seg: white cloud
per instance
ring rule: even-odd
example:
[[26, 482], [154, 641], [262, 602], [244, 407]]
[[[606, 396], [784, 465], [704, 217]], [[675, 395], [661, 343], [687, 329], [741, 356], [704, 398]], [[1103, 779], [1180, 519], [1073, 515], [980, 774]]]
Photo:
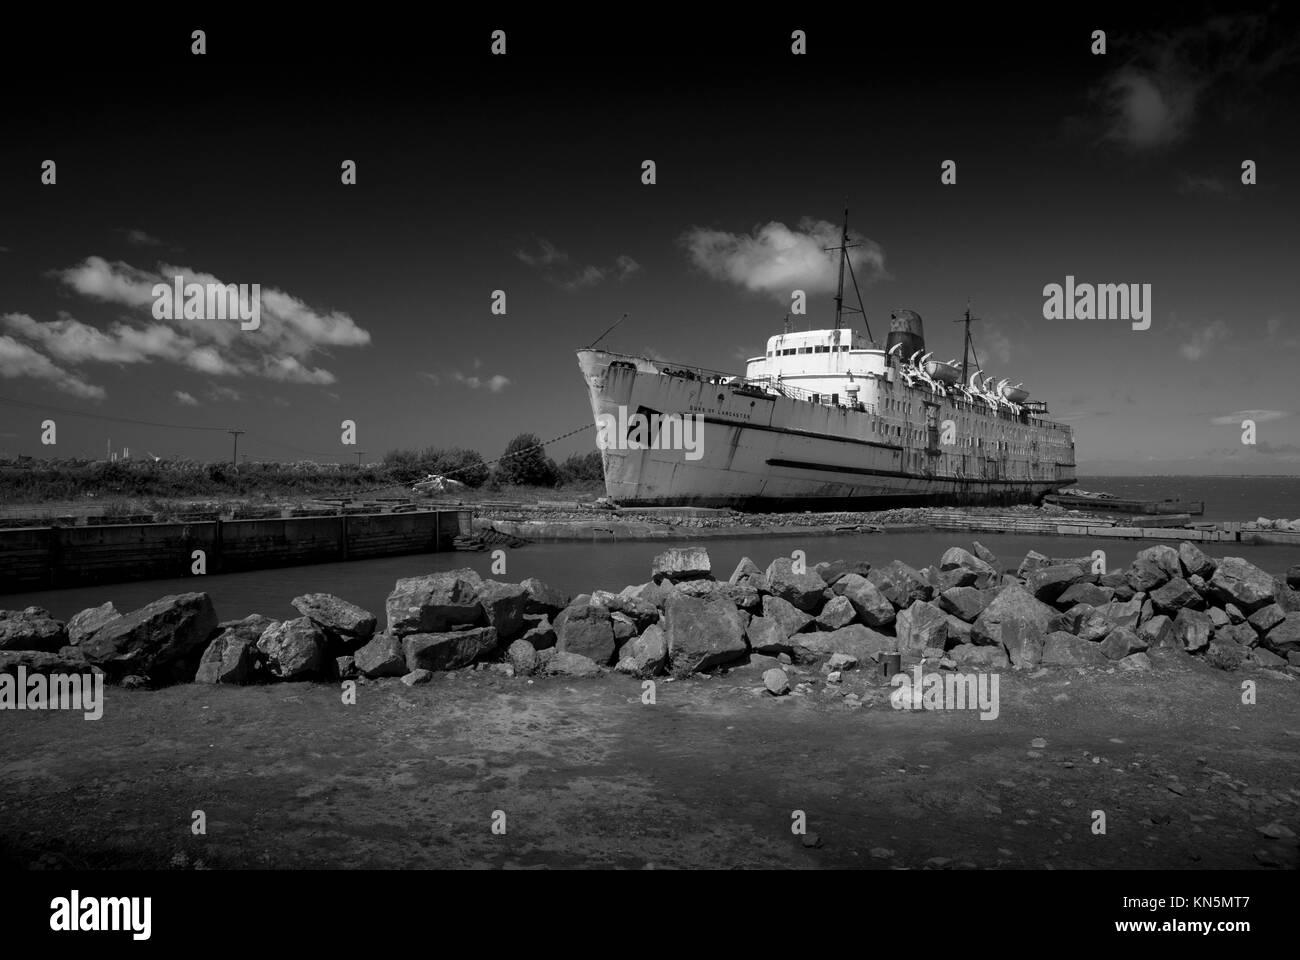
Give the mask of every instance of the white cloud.
[[1199, 328], [1190, 328], [1185, 325], [1180, 325], [1185, 331], [1189, 331], [1187, 337], [1179, 347], [1179, 353], [1186, 359], [1193, 361], [1199, 361], [1207, 355], [1216, 342], [1227, 338], [1230, 331], [1225, 322], [1216, 320]]
[[1250, 419], [1259, 423], [1282, 419], [1292, 415], [1287, 411], [1258, 409], [1242, 410], [1212, 418], [1210, 422], [1216, 425], [1239, 425], [1243, 420]]
[[[774, 221], [758, 227], [749, 234], [739, 234], [699, 227], [687, 231], [680, 239], [692, 264], [709, 276], [788, 303], [793, 290], [802, 289], [808, 294], [833, 292], [837, 286], [839, 253], [825, 249], [840, 244], [841, 227], [826, 221], [803, 218], [796, 230]], [[885, 276], [883, 251], [875, 242], [851, 232], [849, 241], [861, 244], [849, 250], [849, 259], [861, 284]]]
[[491, 392], [498, 393], [505, 389], [511, 382], [507, 377], [498, 374], [487, 377], [481, 377], [477, 375], [466, 376], [458, 371], [451, 374], [454, 380], [472, 389], [486, 389]]
[[198, 406], [198, 400], [187, 392], [178, 390], [173, 392], [173, 395], [180, 404], [188, 406]]
[[567, 253], [545, 238], [537, 238], [535, 251], [520, 249], [516, 251], [516, 257], [522, 262], [536, 269], [546, 281], [565, 290], [574, 291], [594, 286], [611, 277], [618, 282], [626, 281], [642, 269], [639, 263], [625, 254], [620, 254], [610, 268], [578, 263]]
[[107, 395], [103, 388], [85, 381], [75, 374], [55, 365], [50, 359], [26, 344], [21, 343], [8, 335], [0, 335], [0, 378], [11, 379], [26, 378], [45, 381], [59, 391], [85, 399], [102, 399]]

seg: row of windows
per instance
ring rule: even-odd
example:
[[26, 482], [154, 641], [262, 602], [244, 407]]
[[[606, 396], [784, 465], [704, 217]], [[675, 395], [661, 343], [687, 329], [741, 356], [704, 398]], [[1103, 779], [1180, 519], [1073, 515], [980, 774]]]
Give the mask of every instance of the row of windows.
[[767, 357], [814, 353], [847, 352], [850, 348], [846, 345], [837, 345], [829, 346], [823, 345], [820, 346], [793, 348], [784, 349], [768, 352]]

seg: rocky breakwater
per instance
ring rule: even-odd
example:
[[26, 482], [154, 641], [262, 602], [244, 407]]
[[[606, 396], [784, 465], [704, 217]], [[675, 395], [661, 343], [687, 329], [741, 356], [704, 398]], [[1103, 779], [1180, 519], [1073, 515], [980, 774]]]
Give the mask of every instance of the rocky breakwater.
[[646, 583], [571, 597], [534, 578], [516, 584], [484, 579], [468, 568], [402, 580], [387, 599], [382, 632], [375, 615], [329, 594], [308, 594], [292, 601], [302, 616], [281, 621], [258, 615], [221, 623], [205, 593], [171, 595], [125, 615], [109, 604], [83, 611], [64, 624], [39, 608], [0, 612], [0, 671], [38, 673], [96, 671], [125, 686], [160, 686], [178, 682], [237, 684], [306, 680], [366, 682], [391, 677], [417, 685], [446, 670], [489, 669], [511, 677], [542, 675], [596, 676], [611, 670], [641, 678], [669, 674], [680, 677], [751, 662], [767, 667], [763, 684], [775, 696], [790, 692], [784, 665], [818, 663], [831, 683], [858, 664], [897, 652], [904, 667], [922, 662], [947, 670], [1093, 666], [1138, 671], [1154, 669], [1148, 652], [1159, 649], [1225, 670], [1266, 669], [1300, 675], [1300, 567], [1279, 579], [1238, 557], [1213, 558], [1188, 542], [1144, 549], [1127, 569], [1096, 572], [1090, 559], [1053, 559], [1032, 552], [1012, 569], [979, 544], [948, 549], [937, 563], [919, 570], [897, 560], [877, 567], [865, 561], [839, 561], [806, 567], [797, 559], [778, 558], [763, 568], [746, 557], [724, 581], [715, 577], [707, 551], [699, 547], [669, 549], [657, 557]]

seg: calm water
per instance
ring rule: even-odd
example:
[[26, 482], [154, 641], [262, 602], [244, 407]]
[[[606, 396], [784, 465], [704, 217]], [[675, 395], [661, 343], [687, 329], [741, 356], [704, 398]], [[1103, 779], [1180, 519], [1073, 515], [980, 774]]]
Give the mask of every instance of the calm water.
[[[0, 596], [0, 606], [18, 609], [31, 604], [47, 607], [56, 617], [64, 619], [89, 606], [112, 600], [120, 611], [134, 609], [167, 594], [202, 589], [210, 594], [222, 620], [260, 613], [279, 618], [298, 616], [289, 603], [295, 595], [327, 591], [382, 616], [385, 600], [398, 578], [468, 566], [489, 577], [491, 553], [452, 552], [262, 571]], [[896, 558], [918, 567], [935, 563], [949, 546], [970, 544], [961, 533], [923, 533], [721, 539], [698, 542], [708, 549], [716, 577], [726, 578], [743, 555], [765, 567], [772, 559], [802, 548], [811, 564], [825, 559], [866, 559], [877, 565]], [[533, 575], [573, 594], [600, 588], [616, 590], [648, 580], [654, 556], [671, 544], [659, 542], [533, 544], [507, 552], [508, 573], [495, 578], [516, 582]], [[981, 534], [976, 537], [998, 555], [1004, 565], [1015, 565], [1031, 548], [1051, 556], [1080, 556], [1098, 547], [1107, 550], [1108, 567], [1128, 564], [1145, 543], [1134, 541], [1097, 544], [1084, 538]], [[1273, 574], [1282, 576], [1290, 565], [1300, 563], [1300, 547], [1225, 544], [1211, 553], [1243, 556]]]
[[1300, 477], [1079, 477], [1077, 486], [1085, 490], [1110, 493], [1120, 497], [1157, 500], [1172, 498], [1204, 501], [1205, 507], [1204, 521], [1245, 521], [1265, 517], [1271, 519], [1300, 519]]

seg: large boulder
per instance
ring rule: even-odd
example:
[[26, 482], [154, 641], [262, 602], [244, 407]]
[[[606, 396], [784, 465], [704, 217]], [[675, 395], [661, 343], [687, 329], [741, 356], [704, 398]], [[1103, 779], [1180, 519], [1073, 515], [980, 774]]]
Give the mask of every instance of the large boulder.
[[541, 665], [547, 674], [575, 677], [590, 677], [599, 675], [602, 667], [590, 658], [574, 653], [558, 651]]
[[276, 623], [266, 629], [256, 646], [266, 660], [268, 672], [275, 678], [284, 681], [293, 681], [317, 678], [325, 673], [329, 659], [327, 655], [327, 638], [323, 630], [311, 619], [306, 616]]
[[532, 644], [523, 639], [517, 639], [510, 644], [506, 652], [507, 659], [513, 669], [515, 676], [526, 676], [534, 672], [537, 667], [538, 661], [537, 651]]
[[768, 566], [765, 575], [770, 593], [786, 601], [801, 611], [815, 614], [823, 603], [823, 595], [826, 585], [820, 576], [810, 571], [798, 572], [794, 571], [794, 561], [786, 556], [775, 560]]
[[0, 610], [0, 650], [27, 650], [45, 652], [55, 652], [64, 646], [70, 645], [64, 623], [51, 617], [47, 609], [36, 607], [29, 607], [19, 611]]
[[1087, 604], [1080, 603], [1071, 608], [1064, 614], [1064, 625], [1067, 630], [1081, 639], [1091, 642], [1099, 642], [1116, 626], [1113, 622], [1099, 613], [1097, 609]]
[[665, 610], [663, 626], [674, 673], [685, 674], [703, 670], [742, 657], [747, 650], [742, 616], [731, 602], [721, 599], [705, 601], [683, 596], [670, 600]]
[[958, 547], [953, 547], [946, 550], [941, 559], [939, 567], [941, 571], [948, 571], [960, 568], [968, 569], [978, 574], [983, 574], [988, 577], [996, 575], [998, 571], [990, 564], [965, 549]]
[[409, 670], [424, 669], [434, 671], [454, 670], [468, 665], [480, 657], [490, 653], [497, 647], [498, 639], [495, 629], [491, 627], [478, 627], [469, 629], [438, 633], [421, 633], [409, 635], [403, 638], [403, 654]]
[[1054, 629], [1057, 623], [1058, 613], [1055, 609], [1032, 596], [1024, 587], [1014, 583], [1003, 588], [974, 621], [971, 638], [978, 644], [1001, 645], [1001, 623], [1006, 619], [1014, 617], [1037, 624], [1044, 634]]
[[254, 666], [260, 654], [255, 643], [233, 631], [224, 631], [214, 638], [202, 656], [194, 679], [194, 683], [243, 685], [253, 677]]
[[1178, 610], [1187, 607], [1198, 609], [1205, 607], [1205, 601], [1192, 587], [1189, 582], [1181, 577], [1175, 577], [1153, 591], [1149, 596], [1155, 611], [1175, 617]]
[[496, 629], [501, 641], [511, 641], [519, 636], [525, 629], [524, 617], [528, 601], [527, 589], [520, 584], [505, 583], [493, 580], [484, 580], [477, 591], [478, 602], [483, 609], [486, 623]]
[[1113, 627], [1127, 627], [1135, 630], [1142, 618], [1143, 605], [1146, 599], [1144, 594], [1139, 593], [1134, 595], [1132, 599], [1122, 601], [1115, 599], [1100, 607], [1096, 608], [1097, 615], [1109, 621]]
[[630, 640], [620, 652], [620, 659], [616, 669], [620, 671], [640, 677], [649, 677], [661, 671], [666, 663], [668, 655], [667, 637], [660, 625], [651, 625], [639, 636]]
[[798, 609], [792, 604], [778, 597], [769, 595], [763, 597], [762, 616], [780, 624], [788, 637], [800, 632], [810, 627], [814, 618]]
[[851, 602], [845, 596], [837, 595], [828, 600], [816, 620], [817, 629], [835, 630], [848, 625], [855, 619], [856, 612]]
[[864, 577], [868, 574], [872, 565], [866, 560], [853, 561], [837, 560], [826, 564], [819, 564], [815, 570], [826, 585], [832, 587], [843, 577], [848, 574], [853, 574]]
[[521, 639], [528, 641], [537, 651], [555, 647], [558, 640], [557, 633], [549, 618], [543, 614], [531, 615], [525, 613], [525, 623], [526, 629]]
[[17, 675], [20, 667], [28, 676], [39, 674], [44, 675], [78, 673], [104, 673], [102, 669], [89, 663], [79, 648], [69, 645], [56, 652], [36, 651], [32, 650], [0, 651], [0, 674]]
[[69, 645], [78, 645], [108, 623], [122, 615], [110, 600], [99, 606], [85, 609], [74, 615], [66, 624], [66, 630]]
[[1300, 564], [1295, 564], [1290, 567], [1287, 572], [1285, 577], [1287, 586], [1294, 589], [1300, 589]]
[[1145, 651], [1149, 645], [1146, 639], [1141, 636], [1135, 629], [1127, 626], [1117, 626], [1107, 634], [1106, 638], [1100, 643], [1101, 652], [1110, 660], [1120, 660], [1131, 654]]
[[704, 547], [693, 546], [684, 548], [671, 548], [658, 555], [654, 561], [652, 569], [652, 579], [656, 582], [666, 579], [676, 581], [711, 578], [711, 562], [707, 551]]
[[408, 672], [402, 640], [393, 634], [385, 632], [375, 636], [366, 644], [356, 651], [354, 658], [354, 664], [358, 672], [369, 678], [390, 677], [402, 677]]
[[940, 607], [926, 601], [917, 600], [897, 615], [896, 628], [897, 650], [908, 658], [920, 658], [926, 649], [944, 649], [947, 643], [947, 616]]
[[849, 572], [840, 577], [832, 586], [832, 590], [849, 601], [853, 608], [857, 617], [866, 625], [875, 628], [885, 628], [894, 622], [896, 616], [894, 606], [875, 584], [860, 574]]
[[836, 631], [797, 635], [790, 641], [799, 645], [801, 651], [812, 655], [825, 656], [840, 653], [851, 655], [860, 662], [873, 658], [882, 651], [889, 652], [896, 650], [897, 640], [860, 624], [853, 624]]
[[1276, 626], [1281, 623], [1287, 618], [1287, 614], [1279, 604], [1274, 603], [1263, 607], [1253, 613], [1248, 619], [1250, 626], [1261, 636], [1265, 635]]
[[1031, 619], [1025, 619], [1013, 614], [1002, 621], [1000, 625], [1000, 633], [1001, 645], [1006, 652], [1012, 666], [1018, 668], [1028, 668], [1038, 666], [1042, 661], [1047, 632], [1039, 621]]
[[1048, 604], [1054, 603], [1070, 587], [1082, 580], [1086, 576], [1076, 564], [1052, 564], [1037, 567], [1030, 571], [1026, 578], [1026, 590], [1037, 599]]
[[543, 614], [552, 618], [572, 602], [572, 598], [568, 595], [537, 578], [527, 578], [519, 585], [524, 588], [526, 598], [524, 614]]
[[966, 586], [944, 590], [939, 596], [937, 602], [942, 609], [966, 623], [973, 623], [988, 605], [998, 595], [995, 591]]
[[386, 602], [388, 631], [400, 637], [416, 633], [438, 633], [448, 631], [458, 625], [473, 625], [481, 623], [484, 615], [482, 606], [478, 602], [478, 590], [482, 583], [480, 576], [472, 569], [463, 568], [455, 570], [399, 580]]
[[1183, 607], [1178, 612], [1173, 621], [1175, 639], [1187, 653], [1196, 653], [1208, 647], [1214, 627], [1212, 619], [1204, 612]]
[[1101, 665], [1108, 662], [1101, 649], [1100, 644], [1081, 639], [1065, 632], [1057, 631], [1048, 634], [1044, 639], [1040, 663], [1045, 666], [1068, 666]]
[[1031, 549], [1026, 555], [1018, 567], [1016, 573], [1016, 577], [1020, 579], [1026, 579], [1030, 572], [1040, 567], [1051, 565], [1051, 560], [1044, 555]]
[[1055, 602], [1060, 609], [1068, 609], [1079, 603], [1085, 603], [1096, 608], [1107, 603], [1115, 597], [1115, 591], [1113, 587], [1085, 582], [1079, 582], [1071, 585], [1062, 592]]
[[1138, 553], [1128, 574], [1128, 582], [1135, 592], [1149, 592], [1176, 577], [1182, 576], [1183, 570], [1178, 552], [1173, 548], [1164, 544], [1146, 548]]
[[292, 604], [298, 612], [310, 619], [320, 627], [329, 638], [340, 641], [350, 648], [365, 643], [373, 636], [378, 619], [371, 613], [356, 605], [327, 593], [311, 593], [294, 598]]
[[1220, 563], [1208, 583], [1212, 596], [1221, 604], [1233, 603], [1247, 615], [1274, 601], [1276, 591], [1273, 578], [1262, 570], [1242, 558], [1226, 556]]
[[573, 608], [558, 632], [557, 650], [587, 657], [601, 665], [608, 665], [613, 659], [617, 646], [610, 610], [604, 606], [588, 604], [581, 607]]
[[88, 660], [102, 667], [111, 679], [118, 680], [129, 675], [147, 676], [154, 686], [193, 680], [200, 660], [217, 625], [216, 614], [209, 594], [196, 592], [167, 596], [109, 622], [79, 645]]
[[749, 621], [746, 632], [750, 647], [753, 652], [775, 656], [781, 653], [792, 654], [796, 642], [781, 621], [774, 617], [756, 616]]
[[1003, 669], [1009, 666], [1009, 661], [1007, 655], [1001, 646], [964, 644], [953, 647], [945, 655], [959, 666], [976, 668]]
[[917, 600], [931, 600], [934, 588], [918, 570], [897, 559], [881, 567], [875, 567], [869, 573], [867, 579], [876, 586], [897, 609], [905, 609]]
[[1294, 652], [1300, 652], [1300, 614], [1289, 613], [1284, 621], [1274, 626], [1262, 640], [1261, 645], [1279, 655], [1284, 656]]
[[1205, 652], [1205, 660], [1210, 665], [1226, 671], [1234, 671], [1240, 668], [1248, 656], [1249, 648], [1242, 645], [1229, 638], [1222, 638], [1217, 632]]
[[984, 562], [994, 571], [998, 571], [1001, 569], [999, 560], [994, 553], [978, 541], [973, 541], [972, 546], [972, 551], [974, 555]]
[[1184, 541], [1179, 544], [1177, 551], [1184, 572], [1187, 577], [1198, 576], [1204, 579], [1211, 578], [1216, 566], [1215, 561], [1190, 542]]
[[1159, 648], [1173, 646], [1177, 644], [1172, 620], [1169, 616], [1161, 614], [1143, 622], [1138, 628], [1138, 635], [1147, 643], [1149, 648]]

